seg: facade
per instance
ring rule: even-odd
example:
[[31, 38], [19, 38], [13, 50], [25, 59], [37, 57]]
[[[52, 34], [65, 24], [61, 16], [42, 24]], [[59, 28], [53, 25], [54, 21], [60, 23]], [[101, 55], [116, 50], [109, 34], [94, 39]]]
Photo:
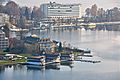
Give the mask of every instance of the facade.
[[45, 51], [47, 53], [51, 53], [52, 47], [52, 40], [51, 42], [50, 38], [43, 38], [41, 39], [40, 39], [39, 43], [40, 51]]
[[42, 12], [44, 13], [44, 17], [47, 18], [81, 18], [81, 4], [60, 4], [53, 2], [54, 3], [51, 2], [47, 4], [42, 4], [40, 7]]
[[24, 44], [27, 49], [28, 54], [29, 53], [32, 53], [37, 52], [35, 53], [39, 52], [39, 48], [38, 43], [40, 39], [39, 38], [37, 35], [30, 35], [32, 36], [28, 36], [24, 38]]
[[9, 16], [7, 14], [1, 13], [0, 14], [0, 25], [4, 24], [8, 22], [9, 22]]
[[5, 37], [5, 33], [1, 30], [0, 31], [0, 50], [1, 50], [5, 49], [9, 47], [9, 42], [8, 38]]
[[27, 51], [29, 51], [29, 53], [37, 52], [36, 53], [42, 52], [49, 53], [55, 53], [55, 49], [57, 46], [57, 44], [51, 40], [49, 39], [51, 38], [44, 38], [40, 39], [39, 37], [35, 36], [29, 36], [27, 37], [26, 37], [24, 41], [25, 45], [26, 49], [27, 47]]

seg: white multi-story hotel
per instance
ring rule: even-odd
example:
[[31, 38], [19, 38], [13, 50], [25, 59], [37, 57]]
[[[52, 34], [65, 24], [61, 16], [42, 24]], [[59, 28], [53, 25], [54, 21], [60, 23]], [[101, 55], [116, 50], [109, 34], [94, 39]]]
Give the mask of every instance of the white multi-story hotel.
[[43, 12], [45, 18], [81, 18], [81, 4], [60, 4], [53, 2], [54, 3], [51, 2], [47, 4], [43, 4], [39, 7], [41, 8], [41, 12]]
[[0, 50], [2, 50], [8, 48], [9, 44], [9, 42], [8, 38], [5, 37], [5, 33], [1, 30], [0, 31]]

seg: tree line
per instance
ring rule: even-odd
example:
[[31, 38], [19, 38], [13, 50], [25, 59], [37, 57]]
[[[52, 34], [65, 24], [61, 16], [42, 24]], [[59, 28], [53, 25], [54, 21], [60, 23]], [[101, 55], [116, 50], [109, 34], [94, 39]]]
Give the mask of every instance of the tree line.
[[103, 8], [98, 8], [96, 4], [94, 4], [94, 6], [93, 4], [91, 8], [87, 8], [85, 11], [85, 17], [84, 15], [85, 22], [107, 22], [120, 21], [120, 8], [116, 7], [115, 7], [111, 9], [104, 10]]
[[9, 15], [10, 17], [10, 22], [15, 25], [19, 27], [23, 27], [24, 26], [24, 22], [28, 20], [31, 20], [38, 21], [42, 18], [44, 17], [42, 17], [43, 15], [43, 14], [40, 9], [40, 7], [38, 7], [34, 6], [33, 8], [25, 6], [24, 7], [20, 7], [18, 4], [13, 1], [8, 1], [10, 2], [6, 3], [6, 5], [4, 5], [0, 4], [0, 13], [4, 13]]

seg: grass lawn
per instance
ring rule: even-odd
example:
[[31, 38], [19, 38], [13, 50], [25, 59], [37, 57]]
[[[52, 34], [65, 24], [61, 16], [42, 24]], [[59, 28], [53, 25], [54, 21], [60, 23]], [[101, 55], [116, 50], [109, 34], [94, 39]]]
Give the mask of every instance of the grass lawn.
[[10, 60], [0, 60], [0, 65], [6, 65], [15, 64], [23, 62], [26, 62], [26, 59], [18, 59], [14, 61]]
[[32, 56], [32, 54], [24, 53], [25, 54], [21, 53], [23, 54], [17, 54], [23, 56], [24, 57], [28, 57]]

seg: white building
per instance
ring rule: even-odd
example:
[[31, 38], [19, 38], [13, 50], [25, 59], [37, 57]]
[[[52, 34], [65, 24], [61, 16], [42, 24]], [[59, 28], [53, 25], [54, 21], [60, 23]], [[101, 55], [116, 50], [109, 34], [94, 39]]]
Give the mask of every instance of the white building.
[[41, 12], [43, 12], [45, 18], [81, 18], [82, 13], [81, 15], [82, 11], [81, 13], [81, 4], [60, 4], [53, 2], [54, 3], [50, 2], [50, 3], [46, 4], [48, 3], [44, 4], [43, 4], [39, 7], [41, 8]]
[[0, 25], [2, 25], [9, 22], [9, 16], [7, 14], [1, 13], [0, 14]]
[[8, 38], [5, 37], [5, 33], [1, 30], [0, 31], [0, 50], [2, 50], [8, 48], [9, 44], [9, 42]]

